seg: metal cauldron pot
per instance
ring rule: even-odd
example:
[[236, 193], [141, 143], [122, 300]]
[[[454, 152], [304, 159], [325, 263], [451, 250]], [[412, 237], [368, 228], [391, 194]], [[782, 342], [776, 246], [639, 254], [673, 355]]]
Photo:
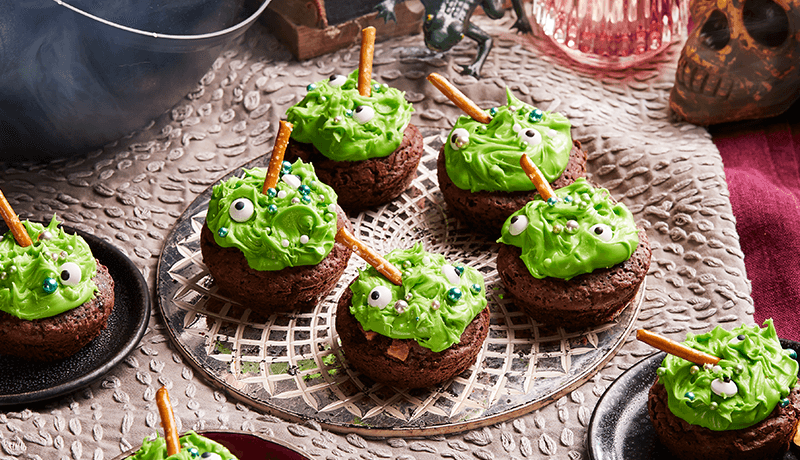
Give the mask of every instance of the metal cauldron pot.
[[58, 0], [0, 0], [0, 95], [0, 160], [13, 162], [61, 157], [94, 149], [144, 126], [171, 107], [195, 87], [225, 46], [248, 29], [268, 5], [269, 0], [73, 0], [68, 3]]

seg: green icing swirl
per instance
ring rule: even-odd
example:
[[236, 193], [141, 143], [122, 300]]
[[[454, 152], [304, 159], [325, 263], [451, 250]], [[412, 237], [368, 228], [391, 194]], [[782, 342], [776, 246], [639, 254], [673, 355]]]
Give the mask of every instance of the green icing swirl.
[[238, 460], [226, 447], [212, 440], [198, 434], [192, 431], [188, 431], [184, 436], [180, 437], [181, 450], [177, 453], [167, 457], [166, 440], [158, 435], [153, 441], [144, 440], [141, 448], [132, 455], [127, 458], [127, 460], [194, 460], [199, 459], [202, 454], [206, 452], [214, 453], [220, 456], [222, 460]]
[[[97, 271], [97, 263], [86, 241], [77, 234], [67, 234], [54, 216], [46, 227], [41, 224], [27, 221], [22, 222], [33, 244], [23, 248], [16, 241], [10, 231], [5, 234], [0, 243], [0, 310], [24, 320], [32, 320], [51, 317], [73, 309], [92, 299], [98, 289], [93, 279]], [[72, 280], [76, 280], [75, 274], [80, 273], [79, 282], [72, 284], [62, 278], [61, 274], [69, 263], [75, 264]], [[49, 280], [54, 291], [49, 293], [45, 288], [45, 283]]]
[[[613, 202], [606, 189], [592, 187], [584, 178], [579, 178], [574, 183], [554, 191], [559, 200], [556, 204], [547, 203], [540, 197], [528, 202], [525, 207], [511, 215], [504, 224], [498, 242], [522, 248], [521, 258], [533, 276], [537, 278], [553, 277], [568, 280], [578, 275], [591, 272], [596, 269], [610, 267], [629, 259], [639, 244], [638, 231], [632, 215], [624, 204]], [[518, 235], [511, 235], [515, 224], [524, 227]], [[597, 228], [604, 230], [607, 241], [594, 232]], [[569, 228], [577, 223], [574, 229]]]
[[[384, 257], [402, 271], [402, 287], [392, 283], [371, 266], [359, 272], [359, 276], [350, 287], [353, 293], [350, 311], [361, 324], [365, 331], [373, 331], [393, 339], [414, 339], [422, 346], [440, 352], [459, 342], [462, 334], [468, 325], [487, 305], [483, 276], [472, 267], [454, 266], [448, 263], [443, 255], [426, 252], [418, 242], [412, 249], [395, 249]], [[384, 298], [388, 302], [383, 308], [369, 305], [370, 293], [380, 285], [390, 290], [391, 298]], [[464, 270], [453, 285], [443, 271], [445, 266], [453, 274], [457, 268]], [[462, 296], [455, 302], [448, 300], [448, 292], [453, 288], [459, 288]], [[399, 301], [406, 302], [401, 308], [396, 308]]]
[[[485, 191], [530, 191], [536, 189], [520, 165], [521, 154], [526, 153], [542, 172], [548, 182], [552, 182], [560, 176], [567, 166], [573, 144], [570, 131], [572, 125], [562, 114], [539, 111], [542, 117], [540, 121], [531, 121], [530, 114], [537, 109], [518, 100], [507, 87], [507, 105], [495, 108], [496, 112], [489, 124], [484, 124], [465, 116], [460, 116], [450, 133], [444, 147], [445, 161], [448, 176], [458, 188], [472, 192]], [[465, 129], [469, 136], [468, 144], [460, 149], [455, 149], [451, 142], [455, 129]], [[521, 134], [531, 127], [541, 134], [542, 142], [534, 146], [521, 139]]]
[[[214, 186], [205, 221], [214, 235], [215, 242], [222, 247], [235, 247], [241, 250], [251, 268], [262, 271], [280, 270], [286, 267], [317, 264], [327, 256], [332, 249], [337, 228], [336, 194], [330, 187], [318, 180], [312, 165], [297, 160], [294, 164], [284, 163], [284, 171], [291, 171], [282, 175], [273, 191], [275, 196], [262, 193], [266, 172], [264, 168], [245, 169], [242, 177], [234, 177]], [[253, 207], [252, 216], [239, 223], [231, 217], [232, 204], [239, 199], [249, 200]]]
[[[728, 332], [719, 326], [710, 332], [698, 335], [688, 333], [684, 344], [690, 347], [721, 358], [717, 367], [703, 368], [676, 356], [667, 355], [658, 370], [659, 380], [667, 390], [669, 408], [673, 414], [689, 423], [717, 431], [746, 428], [765, 419], [782, 399], [787, 397], [797, 383], [798, 363], [791, 357], [792, 351], [782, 349], [771, 319], [764, 321], [764, 328], [742, 325]], [[728, 377], [737, 385], [737, 394], [727, 398], [718, 395], [711, 390], [711, 381]]]
[[[372, 80], [372, 93], [370, 97], [361, 96], [357, 89], [358, 70], [355, 70], [341, 86], [335, 87], [329, 84], [328, 79], [309, 86], [309, 91], [302, 101], [287, 110], [287, 120], [294, 125], [291, 137], [300, 143], [311, 143], [324, 155], [334, 161], [358, 161], [379, 157], [386, 157], [396, 150], [402, 140], [404, 131], [410, 120], [413, 107], [405, 99], [403, 92]], [[368, 106], [374, 108], [375, 116], [369, 121], [362, 124], [353, 116], [358, 106]]]

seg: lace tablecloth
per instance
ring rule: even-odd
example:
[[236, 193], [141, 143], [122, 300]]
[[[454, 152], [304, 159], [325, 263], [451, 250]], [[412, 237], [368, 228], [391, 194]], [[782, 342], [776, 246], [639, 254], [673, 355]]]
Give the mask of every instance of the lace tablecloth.
[[[670, 121], [667, 102], [680, 46], [676, 45], [646, 67], [603, 75], [575, 68], [538, 48], [534, 38], [510, 34], [512, 18], [501, 20], [478, 19], [481, 27], [497, 38], [480, 80], [458, 75], [458, 66], [474, 60], [475, 45], [467, 39], [443, 55], [426, 50], [419, 35], [394, 39], [376, 45], [373, 77], [405, 91], [416, 110], [412, 122], [425, 128], [449, 129], [460, 112], [424, 79], [432, 70], [445, 75], [483, 108], [503, 104], [506, 85], [525, 102], [566, 115], [573, 122], [573, 134], [589, 152], [588, 175], [625, 203], [648, 232], [654, 254], [637, 325], [681, 340], [687, 332], [704, 332], [716, 325], [752, 322], [753, 307], [720, 156], [706, 129]], [[271, 150], [279, 118], [306, 93], [306, 85], [336, 73], [347, 74], [358, 65], [358, 46], [299, 63], [259, 24], [222, 54], [188, 97], [145, 128], [91, 153], [43, 164], [0, 165], [0, 186], [16, 211], [24, 218], [47, 220], [54, 212], [69, 225], [105, 238], [126, 253], [141, 270], [154, 292], [156, 266], [164, 240], [183, 211], [203, 190], [237, 167]], [[69, 396], [0, 413], [0, 458], [63, 459], [110, 459], [160, 429], [154, 394], [162, 384], [169, 388], [180, 430], [221, 428], [260, 432], [298, 445], [314, 458], [405, 459], [586, 458], [586, 429], [597, 399], [619, 374], [654, 350], [630, 338], [614, 359], [585, 384], [548, 405], [524, 416], [469, 432], [418, 439], [373, 438], [327, 431], [315, 422], [289, 422], [254, 409], [211, 387], [182, 357], [167, 337], [163, 320], [154, 309], [146, 336], [129, 357], [96, 383]]]

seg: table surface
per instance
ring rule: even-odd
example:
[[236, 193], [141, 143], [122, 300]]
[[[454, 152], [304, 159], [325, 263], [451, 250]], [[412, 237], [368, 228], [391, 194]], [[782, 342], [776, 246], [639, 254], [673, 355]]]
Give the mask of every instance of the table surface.
[[[667, 103], [680, 47], [676, 45], [647, 65], [629, 71], [601, 74], [576, 68], [541, 47], [535, 38], [511, 34], [512, 17], [497, 21], [479, 18], [479, 26], [497, 38], [480, 80], [458, 75], [457, 65], [472, 62], [475, 45], [467, 39], [445, 54], [435, 54], [425, 49], [420, 35], [393, 39], [377, 44], [373, 77], [403, 90], [416, 109], [412, 121], [421, 127], [449, 129], [460, 112], [423, 78], [433, 70], [446, 76], [482, 107], [503, 104], [506, 84], [523, 100], [544, 109], [563, 113], [573, 122], [573, 134], [589, 153], [588, 175], [631, 209], [638, 223], [646, 228], [654, 251], [641, 313], [635, 325], [681, 340], [687, 332], [702, 333], [719, 324], [730, 326], [753, 320], [754, 307], [720, 154], [706, 128], [671, 121]], [[125, 252], [143, 272], [152, 290], [160, 249], [172, 226], [195, 197], [231, 170], [271, 150], [278, 119], [305, 94], [306, 85], [336, 73], [347, 74], [359, 64], [357, 46], [304, 62], [297, 62], [259, 23], [220, 56], [192, 93], [147, 127], [87, 155], [40, 164], [0, 165], [0, 186], [20, 217], [43, 220], [55, 213], [68, 224], [104, 238]], [[313, 422], [294, 423], [257, 411], [210, 386], [182, 357], [167, 338], [163, 319], [154, 313], [143, 341], [125, 361], [88, 388], [55, 400], [0, 412], [2, 455], [25, 458], [92, 459], [112, 458], [160, 429], [154, 394], [162, 384], [170, 390], [179, 429], [232, 429], [264, 433], [300, 446], [316, 458], [545, 458], [586, 458], [586, 428], [597, 400], [620, 373], [654, 351], [630, 337], [619, 353], [588, 382], [547, 406], [518, 418], [469, 432], [421, 439], [375, 438], [330, 432]]]

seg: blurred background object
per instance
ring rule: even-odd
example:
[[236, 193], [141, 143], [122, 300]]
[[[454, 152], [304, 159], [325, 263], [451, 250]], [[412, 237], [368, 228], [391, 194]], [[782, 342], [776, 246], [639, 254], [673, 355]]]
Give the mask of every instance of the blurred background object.
[[719, 3], [715, 0], [694, 0], [691, 5], [692, 20], [695, 25], [682, 51], [677, 70], [675, 84], [670, 95], [670, 107], [679, 118], [694, 124], [705, 125], [772, 117], [785, 112], [800, 96], [800, 0], [734, 0]]
[[661, 52], [672, 43], [686, 38], [688, 19], [688, 0], [533, 0], [532, 16], [536, 33], [545, 36], [552, 45], [580, 64], [603, 69], [625, 69], [645, 62]]
[[319, 56], [357, 44], [360, 40], [362, 29], [369, 26], [376, 27], [376, 37], [379, 41], [391, 37], [415, 34], [421, 32], [424, 9], [419, 0], [410, 0], [399, 2], [395, 11], [396, 21], [386, 21], [380, 17], [376, 8], [382, 0], [280, 0], [272, 3], [264, 17], [264, 21], [268, 28], [291, 52], [299, 61]]
[[0, 109], [0, 160], [18, 161], [54, 158], [87, 151], [119, 138], [143, 126], [168, 109], [197, 86], [200, 78], [206, 73], [225, 45], [246, 31], [264, 10], [270, 0], [122, 0], [118, 1], [76, 0], [66, 3], [59, 0], [0, 0]]

